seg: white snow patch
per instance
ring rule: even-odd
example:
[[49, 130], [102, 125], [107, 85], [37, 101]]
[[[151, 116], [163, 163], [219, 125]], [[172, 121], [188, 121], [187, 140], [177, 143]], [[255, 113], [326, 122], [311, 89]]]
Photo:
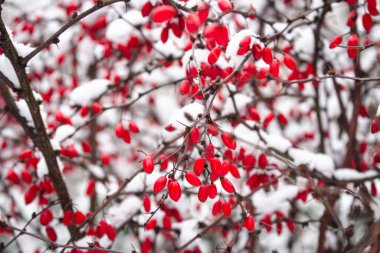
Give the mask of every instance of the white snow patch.
[[264, 133], [266, 132], [261, 132], [261, 133], [263, 137], [266, 141], [267, 142], [267, 146], [276, 150], [282, 153], [286, 153], [292, 146], [291, 142], [287, 139], [279, 135], [269, 134]]
[[347, 168], [337, 169], [333, 174], [333, 177], [339, 180], [358, 180], [369, 177], [375, 176], [379, 173], [375, 172], [377, 171], [371, 170], [364, 172], [360, 172], [353, 169]]
[[[235, 102], [237, 111], [239, 112], [243, 110], [252, 100], [251, 97], [247, 96], [243, 94], [236, 94], [234, 97]], [[232, 98], [228, 97], [225, 104], [223, 108], [222, 115], [226, 115], [230, 114], [235, 113], [235, 110]]]
[[35, 127], [33, 119], [28, 106], [25, 100], [21, 99], [18, 101], [16, 101], [16, 104], [19, 110], [21, 116], [25, 118], [27, 121], [27, 123], [29, 126], [34, 128]]
[[60, 142], [65, 139], [69, 136], [75, 132], [75, 128], [69, 125], [63, 125], [58, 127], [55, 133], [54, 140], [55, 141], [59, 143]]
[[332, 158], [324, 154], [319, 153], [315, 154], [311, 152], [308, 151], [295, 148], [291, 148], [290, 150], [289, 148], [289, 154], [293, 159], [295, 164], [298, 165], [306, 165], [311, 170], [316, 170], [329, 177], [334, 173], [335, 166]]
[[[232, 66], [236, 66], [240, 64], [243, 60], [245, 56], [243, 55], [237, 55], [237, 54], [241, 40], [247, 36], [251, 36], [251, 41], [250, 46], [251, 48], [253, 44], [258, 43], [262, 44], [261, 43], [256, 37], [260, 37], [251, 30], [245, 29], [246, 30], [242, 30], [234, 35], [230, 40], [226, 49], [226, 56], [229, 60], [229, 64]], [[250, 50], [247, 52], [250, 53]]]
[[100, 97], [102, 94], [106, 92], [110, 84], [110, 81], [106, 79], [96, 79], [81, 85], [73, 90], [70, 95], [70, 100], [75, 103], [73, 104], [80, 105], [86, 105]]

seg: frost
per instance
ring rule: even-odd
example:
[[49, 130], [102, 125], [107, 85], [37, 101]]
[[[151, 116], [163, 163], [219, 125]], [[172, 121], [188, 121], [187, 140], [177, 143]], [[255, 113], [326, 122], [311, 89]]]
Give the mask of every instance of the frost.
[[76, 105], [87, 105], [91, 103], [93, 101], [99, 98], [102, 94], [106, 92], [110, 84], [110, 81], [105, 79], [96, 79], [79, 86], [72, 91], [70, 95], [70, 100]]

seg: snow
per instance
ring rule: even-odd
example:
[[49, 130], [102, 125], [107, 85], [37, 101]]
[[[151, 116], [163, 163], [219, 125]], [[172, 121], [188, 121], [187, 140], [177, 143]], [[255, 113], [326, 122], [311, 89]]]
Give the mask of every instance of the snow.
[[339, 180], [343, 180], [347, 181], [352, 180], [359, 180], [377, 175], [379, 173], [374, 170], [370, 170], [365, 172], [360, 172], [353, 169], [346, 168], [342, 168], [337, 170], [333, 173], [333, 178], [335, 178]]
[[333, 175], [335, 168], [334, 162], [331, 157], [327, 155], [319, 153], [316, 154], [305, 150], [295, 148], [291, 148], [288, 152], [290, 156], [293, 160], [296, 165], [305, 165], [311, 170], [315, 170], [322, 173], [323, 174], [328, 177], [330, 177]]
[[[226, 56], [229, 60], [230, 67], [231, 66], [237, 66], [242, 62], [245, 57], [244, 55], [237, 55], [237, 52], [239, 48], [239, 44], [242, 39], [247, 36], [248, 36], [252, 37], [251, 38], [250, 48], [253, 44], [258, 43], [262, 45], [262, 43], [257, 39], [255, 38], [259, 37], [258, 35], [254, 33], [250, 30], [246, 29], [247, 30], [242, 30], [234, 35], [233, 35], [228, 44], [226, 51]], [[250, 50], [247, 52], [250, 53]]]
[[4, 74], [13, 84], [16, 88], [20, 88], [20, 84], [18, 78], [14, 69], [9, 59], [8, 59], [4, 54], [0, 56], [0, 72]]
[[286, 153], [292, 146], [291, 142], [283, 137], [279, 135], [267, 134], [263, 133], [262, 135], [265, 140], [266, 140], [267, 144], [268, 147], [278, 151], [282, 153]]
[[16, 101], [16, 104], [19, 110], [21, 116], [25, 118], [27, 122], [28, 126], [35, 128], [33, 127], [35, 127], [33, 119], [28, 106], [25, 100], [23, 99], [18, 100], [20, 101]]
[[[248, 104], [252, 102], [252, 98], [246, 95], [242, 94], [236, 94], [234, 97], [234, 99], [236, 106], [237, 111], [240, 112], [244, 110]], [[222, 111], [222, 115], [227, 115], [236, 113], [235, 112], [235, 110], [232, 98], [230, 97], [228, 97], [226, 101]]]
[[169, 122], [164, 126], [166, 126], [170, 124], [173, 125], [176, 129], [176, 131], [170, 132], [163, 130], [163, 134], [164, 140], [170, 139], [171, 138], [179, 133], [183, 132], [186, 127], [186, 126], [190, 126], [195, 122], [193, 122], [189, 120], [185, 117], [186, 114], [191, 116], [193, 120], [196, 120], [200, 114], [204, 113], [204, 106], [201, 104], [197, 102], [192, 102], [194, 103], [189, 104], [174, 112], [170, 118]]
[[115, 43], [120, 43], [124, 44], [126, 43], [128, 38], [133, 30], [133, 27], [130, 25], [124, 20], [120, 18], [113, 21], [108, 25], [106, 31], [106, 35], [105, 35], [108, 40]]
[[70, 95], [70, 100], [76, 105], [88, 105], [95, 100], [99, 98], [102, 94], [106, 92], [109, 87], [110, 83], [110, 81], [105, 79], [97, 79], [90, 81], [79, 86], [72, 91]]
[[24, 57], [30, 53], [34, 50], [34, 48], [28, 45], [27, 45], [13, 41], [15, 47], [17, 51], [19, 56]]
[[267, 192], [263, 189], [258, 191], [251, 197], [254, 205], [255, 205], [257, 213], [262, 215], [274, 213], [274, 212], [279, 210], [287, 215], [291, 208], [290, 202], [286, 200], [294, 199], [300, 189], [294, 185], [288, 185], [280, 183], [278, 190], [274, 191]]
[[92, 174], [96, 177], [101, 179], [105, 178], [106, 173], [102, 167], [98, 165], [92, 164], [88, 165], [87, 167], [91, 174]]
[[142, 204], [142, 203], [141, 199], [135, 196], [128, 196], [118, 205], [114, 205], [108, 210], [109, 218], [109, 222], [114, 225], [118, 225], [122, 224], [125, 220], [127, 220], [131, 217], [141, 208]]
[[67, 125], [61, 125], [63, 126], [59, 126], [56, 130], [54, 138], [54, 141], [59, 143], [63, 141], [62, 140], [66, 139], [67, 137], [71, 135], [75, 132], [75, 128], [73, 126]]

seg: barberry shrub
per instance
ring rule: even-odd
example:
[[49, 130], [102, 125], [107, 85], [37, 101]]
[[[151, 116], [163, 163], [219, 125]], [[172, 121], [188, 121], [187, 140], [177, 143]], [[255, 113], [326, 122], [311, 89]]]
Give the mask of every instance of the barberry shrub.
[[380, 184], [380, 53], [379, 0], [347, 0], [343, 1], [311, 0], [64, 0], [51, 1], [1, 0], [0, 8], [0, 252], [224, 252], [380, 252], [380, 220], [378, 188]]

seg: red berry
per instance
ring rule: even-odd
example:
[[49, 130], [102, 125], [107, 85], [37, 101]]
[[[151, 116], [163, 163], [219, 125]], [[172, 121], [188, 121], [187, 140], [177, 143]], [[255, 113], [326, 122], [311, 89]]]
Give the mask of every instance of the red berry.
[[371, 124], [371, 128], [370, 130], [372, 134], [374, 134], [380, 131], [379, 125], [376, 119], [372, 120]]
[[289, 55], [285, 55], [284, 60], [284, 62], [287, 68], [294, 71], [297, 69], [297, 65], [294, 59]]
[[223, 215], [227, 217], [229, 217], [231, 214], [231, 206], [229, 202], [224, 202], [221, 207], [222, 209]]
[[356, 4], [357, 0], [346, 0], [347, 3], [352, 6]]
[[198, 194], [198, 198], [200, 202], [205, 202], [207, 200], [209, 192], [208, 191], [208, 186], [206, 185], [202, 185], [199, 187]]
[[200, 138], [200, 132], [198, 128], [194, 127], [195, 128], [192, 128], [189, 135], [190, 145], [192, 145], [198, 142]]
[[201, 175], [204, 169], [205, 161], [203, 157], [200, 157], [196, 159], [194, 163], [193, 170], [196, 176], [197, 174], [197, 176]]
[[234, 193], [235, 191], [235, 189], [233, 185], [230, 181], [229, 179], [225, 178], [221, 178], [221, 183], [224, 190], [229, 193]]
[[221, 174], [221, 176], [225, 176], [230, 170], [231, 163], [227, 160], [223, 160]]
[[154, 168], [154, 161], [152, 156], [149, 155], [145, 157], [143, 161], [143, 167], [144, 171], [148, 174], [151, 174], [153, 172]]
[[377, 190], [376, 186], [374, 182], [371, 182], [371, 190], [370, 188], [371, 195], [375, 197], [376, 195], [377, 197]]
[[47, 236], [49, 239], [50, 240], [54, 242], [57, 240], [57, 235], [55, 231], [52, 227], [49, 226], [45, 228], [45, 229]]
[[270, 232], [272, 229], [272, 223], [271, 216], [268, 214], [264, 216], [260, 223], [261, 223], [261, 225], [265, 228], [267, 232]]
[[294, 232], [295, 230], [295, 226], [293, 221], [289, 220], [288, 221], [287, 219], [286, 224], [290, 232]]
[[243, 226], [249, 231], [254, 231], [255, 225], [253, 216], [249, 215], [245, 218], [245, 219], [243, 223]]
[[27, 149], [23, 151], [18, 155], [18, 159], [21, 160], [28, 158], [30, 158], [32, 155], [32, 151], [31, 149]]
[[214, 216], [218, 215], [221, 211], [222, 202], [220, 201], [216, 201], [213, 206], [212, 211], [213, 216]]
[[210, 52], [208, 56], [208, 63], [211, 64], [215, 64], [218, 60], [221, 53], [221, 49], [218, 47], [214, 47], [216, 48], [213, 48]]
[[238, 169], [236, 165], [235, 164], [231, 164], [230, 169], [230, 173], [231, 173], [233, 177], [238, 178], [240, 178], [240, 174]]
[[350, 27], [354, 26], [356, 23], [357, 18], [358, 16], [356, 11], [354, 10], [352, 10], [349, 14], [348, 18], [347, 19], [346, 25]]
[[65, 226], [70, 226], [72, 224], [73, 218], [73, 214], [71, 210], [66, 210], [65, 212], [64, 210], [64, 215], [62, 221]]
[[139, 131], [140, 131], [138, 126], [134, 121], [130, 121], [129, 124], [129, 128], [131, 132], [135, 133], [139, 133]]
[[107, 237], [110, 239], [108, 240], [114, 241], [117, 235], [115, 230], [114, 227], [108, 224], [107, 223], [106, 231]]
[[262, 58], [263, 52], [263, 50], [260, 44], [255, 43], [252, 47], [251, 51], [253, 56], [256, 61], [257, 61]]
[[90, 179], [87, 184], [86, 193], [87, 196], [92, 196], [94, 192], [95, 188], [95, 181], [94, 179]]
[[366, 13], [362, 16], [362, 20], [363, 26], [367, 32], [368, 31], [371, 30], [371, 29], [373, 25], [373, 23], [371, 15], [367, 13]]
[[33, 182], [33, 178], [29, 171], [25, 170], [24, 169], [21, 173], [21, 177], [25, 183], [29, 183], [29, 184]]
[[37, 186], [33, 185], [25, 192], [24, 196], [25, 204], [27, 205], [31, 203], [37, 196], [37, 194], [39, 190]]
[[200, 19], [198, 15], [195, 13], [188, 13], [190, 14], [186, 17], [185, 22], [186, 27], [189, 32], [189, 33], [193, 34], [197, 32], [202, 24]]
[[74, 215], [74, 221], [76, 225], [80, 225], [81, 224], [85, 221], [86, 217], [82, 212], [78, 211], [76, 211]]
[[237, 55], [243, 55], [248, 52], [250, 48], [251, 38], [250, 36], [246, 36], [240, 41], [239, 46], [239, 48], [237, 52]]
[[149, 15], [151, 12], [153, 8], [153, 6], [150, 1], [148, 1], [142, 6], [141, 13], [143, 17], [145, 17], [149, 16]]
[[230, 149], [235, 150], [236, 148], [236, 142], [235, 138], [233, 134], [228, 132], [223, 132], [221, 136], [222, 142], [223, 140], [224, 145]]
[[229, 42], [229, 38], [228, 29], [226, 25], [218, 25], [215, 32], [215, 40], [218, 45], [223, 46], [227, 46], [228, 42]]
[[163, 227], [166, 229], [170, 229], [172, 228], [172, 224], [171, 220], [169, 216], [165, 216], [163, 219]]
[[264, 154], [260, 154], [258, 161], [258, 166], [262, 168], [264, 168], [268, 165], [267, 156]]
[[156, 219], [152, 219], [146, 223], [145, 228], [146, 230], [150, 230], [154, 229], [157, 225], [157, 223]]
[[148, 196], [144, 196], [143, 201], [143, 205], [145, 212], [149, 213], [151, 209], [151, 204], [150, 200]]
[[275, 116], [273, 113], [269, 113], [265, 118], [263, 122], [263, 128], [266, 129], [267, 129], [269, 125], [273, 120]]
[[272, 76], [278, 78], [279, 76], [280, 64], [278, 60], [276, 59], [274, 59], [270, 65], [269, 71]]
[[85, 105], [81, 107], [80, 114], [82, 117], [86, 117], [89, 111], [89, 107]]
[[99, 114], [102, 110], [102, 107], [100, 103], [96, 102], [94, 102], [91, 106], [92, 110], [95, 114]]
[[209, 6], [207, 4], [203, 3], [199, 4], [201, 5], [198, 5], [197, 11], [197, 15], [198, 15], [202, 24], [207, 20], [209, 13]]
[[[352, 34], [349, 38], [347, 43], [348, 47], [355, 47], [359, 46], [359, 39], [357, 35], [356, 34]], [[359, 51], [357, 48], [348, 48], [347, 51], [349, 57], [351, 58], [355, 58], [357, 55]]]
[[277, 117], [279, 121], [282, 126], [286, 126], [288, 121], [287, 122], [287, 118], [281, 113], [279, 113]]
[[19, 176], [16, 173], [13, 169], [12, 169], [8, 170], [8, 171], [6, 176], [7, 180], [11, 181], [14, 184], [19, 184], [20, 182]]
[[343, 37], [341, 36], [336, 36], [336, 37], [332, 39], [330, 43], [329, 48], [332, 49], [336, 47], [342, 43], [343, 39]]
[[46, 226], [53, 220], [53, 216], [52, 212], [49, 209], [45, 209], [40, 215], [40, 219], [39, 217], [40, 223], [41, 225]]
[[214, 175], [215, 173], [215, 176], [219, 177], [221, 174], [222, 169], [222, 165], [219, 159], [217, 158], [212, 158], [210, 161], [211, 170]]
[[256, 122], [260, 122], [261, 118], [259, 113], [255, 108], [251, 107], [248, 108], [248, 113], [251, 119]]
[[219, 132], [218, 126], [216, 124], [210, 123], [212, 124], [207, 124], [207, 132], [214, 136], [217, 136]]
[[123, 134], [122, 138], [124, 142], [128, 144], [131, 143], [131, 136], [128, 130], [126, 129], [125, 128]]
[[227, 0], [219, 0], [218, 3], [218, 5], [222, 12], [228, 12], [232, 11], [233, 8], [232, 7], [231, 3]]
[[262, 57], [265, 63], [269, 64], [271, 63], [273, 59], [273, 55], [271, 50], [267, 45], [265, 48], [264, 46]]
[[153, 22], [158, 23], [162, 23], [168, 21], [174, 17], [177, 13], [175, 8], [169, 5], [160, 5], [162, 6], [155, 7], [151, 13]]
[[201, 185], [201, 182], [199, 178], [191, 172], [187, 172], [185, 175], [185, 177], [189, 184], [191, 184], [191, 185], [196, 187]]
[[173, 201], [177, 202], [181, 197], [181, 191], [182, 191], [180, 186], [178, 182], [174, 180], [170, 182], [169, 182], [168, 186], [168, 190], [169, 196]]
[[166, 176], [162, 176], [158, 178], [155, 182], [153, 188], [153, 190], [156, 194], [160, 192], [165, 188], [167, 181]]

